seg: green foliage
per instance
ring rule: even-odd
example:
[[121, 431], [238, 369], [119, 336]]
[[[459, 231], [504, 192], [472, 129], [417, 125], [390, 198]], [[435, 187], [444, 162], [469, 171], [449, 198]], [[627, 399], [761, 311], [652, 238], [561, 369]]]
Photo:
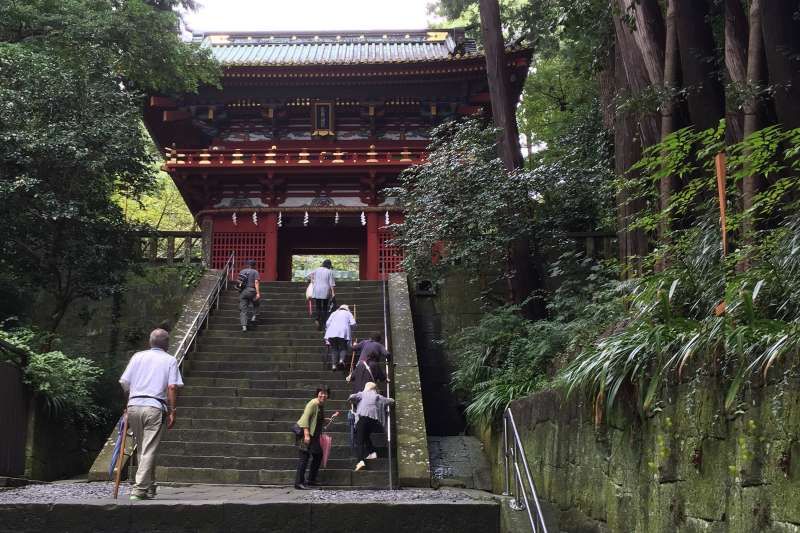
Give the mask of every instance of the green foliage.
[[[478, 120], [445, 123], [434, 130], [428, 159], [422, 164], [407, 169], [401, 176], [401, 186], [387, 193], [399, 197], [406, 210], [405, 223], [395, 226], [398, 241], [405, 249], [404, 268], [413, 276], [419, 278], [436, 278], [449, 268], [456, 266], [477, 274], [485, 271], [491, 261], [504, 262], [510, 242], [530, 232], [531, 192], [529, 175], [523, 172], [508, 174], [494, 152], [494, 130], [483, 128]], [[433, 251], [437, 251], [438, 261], [431, 262]]]
[[149, 228], [156, 230], [171, 231], [192, 231], [196, 229], [196, 224], [194, 218], [185, 203], [180, 193], [172, 180], [167, 174], [159, 172], [152, 188], [135, 199], [118, 193], [114, 195], [114, 200], [122, 209], [126, 220], [131, 223], [145, 225]]
[[513, 306], [500, 307], [485, 314], [478, 325], [463, 330], [448, 340], [448, 348], [457, 358], [458, 364], [452, 382], [454, 390], [466, 398], [468, 405], [465, 413], [471, 424], [482, 425], [494, 419], [511, 400], [522, 397], [548, 384], [555, 357], [580, 350], [621, 313], [621, 308], [613, 295], [617, 292], [616, 272], [612, 267], [570, 254], [565, 254], [554, 265], [551, 275], [562, 279], [561, 285], [552, 298], [548, 307], [551, 319], [530, 322], [519, 315], [519, 309]]
[[[632, 280], [626, 315], [615, 330], [579, 354], [562, 373], [559, 380], [570, 391], [582, 390], [595, 400], [599, 420], [601, 407], [612, 409], [621, 390], [631, 385], [643, 416], [658, 411], [661, 393], [665, 383], [681, 379], [689, 367], [696, 373], [717, 375], [728, 387], [723, 407], [729, 414], [738, 412], [741, 391], [749, 381], [769, 379], [768, 372], [776, 362], [800, 353], [797, 333], [800, 322], [800, 222], [790, 198], [797, 181], [793, 152], [798, 134], [768, 127], [737, 146], [729, 147], [728, 209], [730, 214], [726, 231], [741, 230], [745, 218], [762, 230], [747, 236], [729, 257], [723, 259], [713, 156], [722, 149], [723, 129], [695, 132], [689, 129], [680, 130], [647, 151], [635, 168], [641, 172], [621, 181], [622, 187], [647, 199], [651, 208], [642, 213], [636, 224], [650, 231], [665, 221], [672, 222], [672, 230], [645, 264], [666, 266]], [[747, 213], [738, 212], [738, 182], [748, 174], [773, 177], [769, 185], [755, 198], [755, 206]], [[677, 176], [683, 187], [666, 210], [656, 210], [653, 188], [663, 176]], [[797, 371], [789, 360], [784, 373]]]
[[0, 97], [5, 109], [0, 116], [0, 224], [5, 229], [0, 237], [0, 267], [12, 277], [21, 291], [42, 290], [50, 292], [55, 302], [49, 327], [55, 330], [69, 305], [79, 297], [101, 297], [118, 290], [133, 257], [136, 225], [128, 223], [114, 196], [135, 199], [155, 188], [154, 159], [150, 141], [139, 120], [144, 91], [194, 91], [201, 83], [215, 83], [218, 72], [207, 50], [181, 42], [177, 33], [178, 17], [173, 7], [192, 5], [191, 1], [36, 0], [0, 2]]
[[[94, 398], [94, 388], [102, 374], [102, 370], [92, 361], [83, 357], [70, 357], [59, 351], [42, 351], [36, 345], [41, 345], [44, 340], [49, 345], [53, 340], [30, 329], [19, 328], [0, 332], [0, 341], [6, 344], [0, 345], [0, 358], [19, 365], [23, 371], [25, 384], [43, 401], [51, 416], [56, 416], [82, 422], [97, 423], [104, 417], [103, 410], [98, 407]], [[19, 351], [27, 354], [23, 359], [19, 355]], [[14, 347], [12, 352], [8, 346]]]

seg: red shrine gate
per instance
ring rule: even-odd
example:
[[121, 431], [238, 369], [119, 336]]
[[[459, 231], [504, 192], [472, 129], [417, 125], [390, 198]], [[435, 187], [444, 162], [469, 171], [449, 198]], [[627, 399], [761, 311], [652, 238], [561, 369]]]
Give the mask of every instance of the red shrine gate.
[[[392, 244], [389, 224], [403, 221], [402, 209], [382, 191], [397, 184], [400, 171], [424, 160], [431, 129], [441, 122], [486, 111], [489, 101], [484, 58], [459, 29], [441, 31], [337, 33], [267, 33], [195, 35], [194, 41], [209, 47], [223, 67], [222, 88], [202, 87], [198, 93], [175, 96], [151, 96], [144, 120], [155, 141], [166, 150], [166, 167], [205, 235], [204, 262], [218, 269], [234, 251], [240, 267], [245, 259], [254, 259], [265, 280], [291, 280], [291, 257], [298, 254], [354, 254], [360, 257], [360, 279], [377, 280], [401, 269], [403, 251]], [[524, 82], [530, 58], [530, 50], [508, 49], [507, 56], [517, 98]]]

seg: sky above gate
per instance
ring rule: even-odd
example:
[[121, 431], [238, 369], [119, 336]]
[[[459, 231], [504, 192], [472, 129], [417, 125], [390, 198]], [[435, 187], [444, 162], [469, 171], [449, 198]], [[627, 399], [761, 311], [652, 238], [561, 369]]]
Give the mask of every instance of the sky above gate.
[[213, 31], [283, 31], [302, 30], [313, 31], [336, 30], [365, 30], [422, 29], [427, 27], [432, 17], [427, 14], [427, 5], [430, 0], [199, 0], [202, 5], [197, 12], [185, 14], [185, 21], [194, 32]]

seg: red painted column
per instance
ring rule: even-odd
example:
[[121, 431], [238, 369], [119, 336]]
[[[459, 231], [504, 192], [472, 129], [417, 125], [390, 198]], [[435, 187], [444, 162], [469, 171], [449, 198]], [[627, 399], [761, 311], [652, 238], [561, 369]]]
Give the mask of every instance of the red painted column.
[[367, 220], [367, 232], [366, 275], [366, 280], [378, 280], [379, 276], [378, 261], [379, 261], [378, 252], [379, 245], [378, 238], [378, 213], [374, 212], [370, 212], [366, 214]]
[[266, 217], [266, 258], [265, 281], [276, 281], [278, 278], [278, 236], [277, 213], [268, 213]]

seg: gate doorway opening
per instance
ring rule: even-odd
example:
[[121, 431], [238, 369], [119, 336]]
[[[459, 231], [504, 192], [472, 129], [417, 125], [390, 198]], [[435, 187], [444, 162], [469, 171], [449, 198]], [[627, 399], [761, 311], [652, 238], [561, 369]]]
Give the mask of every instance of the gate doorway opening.
[[300, 253], [292, 255], [291, 264], [291, 281], [303, 281], [310, 272], [321, 266], [323, 261], [327, 259], [331, 260], [333, 266], [334, 276], [336, 280], [345, 281], [356, 281], [360, 279], [360, 257], [358, 252], [346, 253], [326, 254], [323, 250], [316, 253]]

